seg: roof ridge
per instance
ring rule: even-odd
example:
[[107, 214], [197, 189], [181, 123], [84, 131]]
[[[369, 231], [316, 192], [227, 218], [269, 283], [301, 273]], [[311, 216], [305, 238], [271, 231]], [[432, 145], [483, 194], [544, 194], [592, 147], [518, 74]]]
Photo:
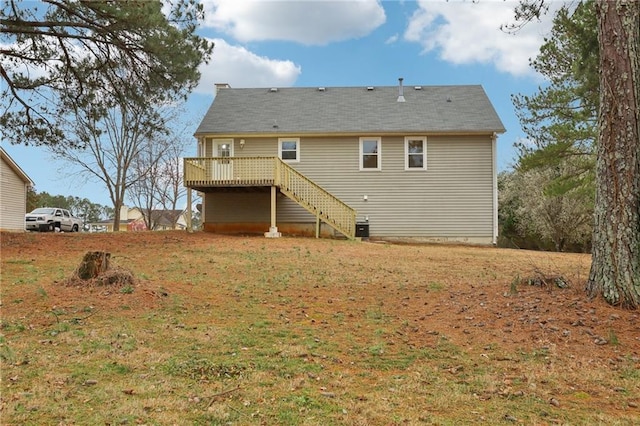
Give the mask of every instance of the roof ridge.
[[[284, 90], [287, 89], [310, 89], [317, 90], [318, 88], [335, 89], [365, 89], [369, 87], [378, 88], [392, 88], [397, 89], [399, 85], [371, 85], [343, 86], [330, 86], [326, 85], [308, 86], [279, 86], [275, 85], [269, 86], [243, 87], [232, 87], [225, 89], [225, 91], [244, 90], [264, 90], [268, 91], [272, 89]], [[478, 87], [482, 87], [482, 84], [447, 84], [433, 85], [413, 83], [403, 83], [404, 87], [441, 88], [455, 88]]]

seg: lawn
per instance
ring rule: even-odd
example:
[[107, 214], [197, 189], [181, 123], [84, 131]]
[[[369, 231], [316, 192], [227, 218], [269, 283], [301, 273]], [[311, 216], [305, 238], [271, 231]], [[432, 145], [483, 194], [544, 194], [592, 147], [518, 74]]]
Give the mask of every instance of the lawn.
[[[216, 235], [207, 233], [143, 232], [108, 234], [1, 234], [1, 310], [0, 365], [2, 372], [0, 423], [4, 425], [228, 425], [344, 425], [577, 424], [632, 425], [640, 418], [640, 315], [585, 298], [582, 290], [591, 258], [583, 254], [562, 254], [455, 245], [403, 245], [339, 240]], [[86, 251], [109, 251], [113, 265], [129, 270], [135, 278], [134, 284], [76, 285], [69, 280]]]

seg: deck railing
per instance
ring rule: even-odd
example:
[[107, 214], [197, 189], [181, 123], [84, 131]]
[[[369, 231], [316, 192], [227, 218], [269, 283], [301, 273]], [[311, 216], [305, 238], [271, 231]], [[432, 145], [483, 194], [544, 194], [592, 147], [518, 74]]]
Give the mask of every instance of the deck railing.
[[351, 239], [355, 238], [355, 225], [356, 211], [329, 192], [287, 164], [277, 157], [235, 157], [231, 158], [215, 157], [207, 158], [184, 158], [184, 183], [186, 187], [195, 188], [239, 186], [277, 186], [281, 192], [321, 220]]
[[273, 185], [275, 172], [275, 165], [274, 158], [270, 157], [244, 157], [240, 158], [218, 157], [210, 157], [206, 158], [184, 158], [184, 181], [186, 187], [211, 187], [216, 186], [220, 187], [231, 186], [258, 186]]

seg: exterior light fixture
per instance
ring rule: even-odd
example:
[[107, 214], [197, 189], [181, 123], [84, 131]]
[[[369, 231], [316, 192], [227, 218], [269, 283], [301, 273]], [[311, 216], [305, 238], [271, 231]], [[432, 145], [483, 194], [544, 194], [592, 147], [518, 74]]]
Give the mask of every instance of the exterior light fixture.
[[240, 149], [243, 149], [245, 144], [245, 140], [244, 139], [240, 139]]

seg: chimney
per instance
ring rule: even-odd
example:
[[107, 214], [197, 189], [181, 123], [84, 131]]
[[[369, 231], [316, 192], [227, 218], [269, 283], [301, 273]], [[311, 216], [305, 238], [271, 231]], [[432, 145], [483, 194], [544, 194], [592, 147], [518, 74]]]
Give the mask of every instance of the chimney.
[[217, 94], [220, 89], [230, 88], [231, 86], [227, 83], [215, 83], [215, 93], [213, 94]]
[[403, 79], [402, 77], [398, 79], [399, 81], [399, 95], [397, 99], [397, 102], [405, 102], [405, 99], [403, 95]]

